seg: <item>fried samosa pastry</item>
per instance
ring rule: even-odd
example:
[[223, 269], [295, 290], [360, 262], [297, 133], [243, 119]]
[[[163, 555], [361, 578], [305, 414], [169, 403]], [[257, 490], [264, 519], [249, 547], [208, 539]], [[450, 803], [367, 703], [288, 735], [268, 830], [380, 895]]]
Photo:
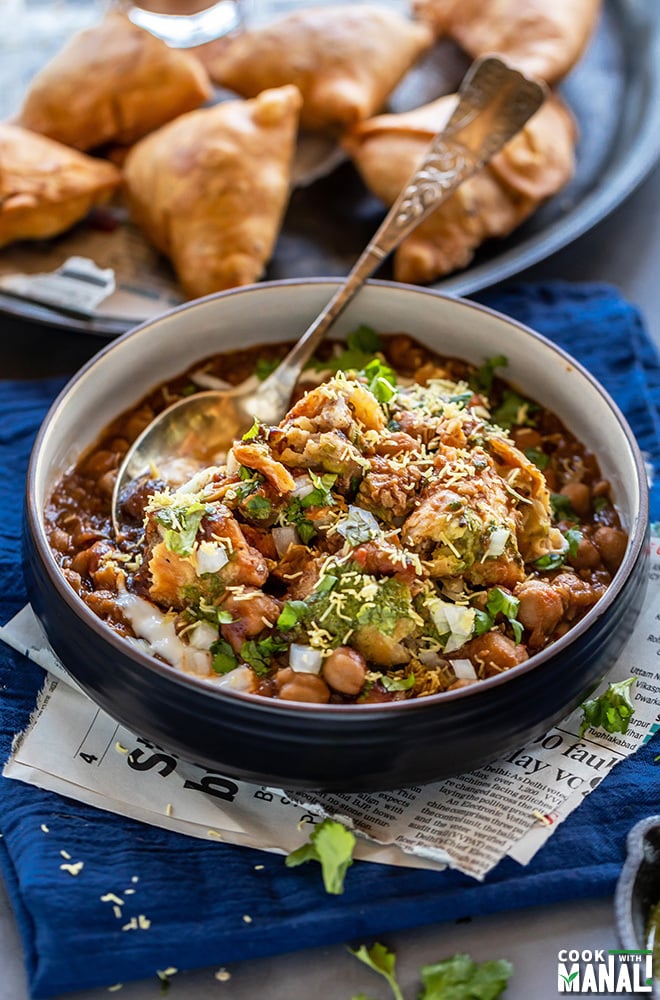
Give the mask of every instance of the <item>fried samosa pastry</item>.
[[308, 130], [337, 133], [378, 112], [400, 80], [417, 59], [433, 42], [433, 33], [427, 26], [412, 21], [390, 9], [367, 4], [302, 9], [282, 17], [269, 25], [244, 32], [230, 39], [205, 60], [211, 78], [217, 83], [247, 97], [253, 97], [266, 88], [295, 84], [303, 96], [301, 127]]
[[74, 35], [67, 44], [33, 79], [15, 123], [81, 150], [88, 150], [110, 143], [129, 144], [179, 115], [197, 108], [211, 96], [212, 89], [206, 70], [195, 57], [183, 51], [171, 49], [162, 41], [134, 24], [121, 12], [108, 13], [101, 23]]
[[488, 54], [498, 54], [521, 71], [553, 84], [563, 78], [581, 57], [596, 25], [602, 0], [484, 0], [413, 0], [414, 14], [430, 25], [438, 37], [451, 36], [473, 59]]
[[138, 142], [129, 153], [124, 167], [125, 185], [133, 217], [150, 241], [171, 260], [186, 295], [195, 297], [258, 280], [271, 256], [289, 197], [291, 165], [294, 153], [301, 96], [294, 86], [267, 90], [251, 101], [233, 100], [186, 114]]
[[62, 233], [84, 217], [93, 206], [106, 200], [119, 185], [121, 178], [119, 170], [109, 162], [94, 158], [12, 124], [0, 123], [0, 247], [16, 241], [49, 238]]
[[[510, 142], [482, 170], [466, 181], [401, 244], [394, 256], [394, 275], [397, 280], [412, 283], [427, 283], [468, 265], [484, 239], [507, 236], [546, 199], [562, 188], [574, 174], [576, 127], [571, 113], [558, 96], [553, 94]], [[448, 120], [456, 104], [456, 95], [447, 95], [425, 106], [403, 114], [379, 116], [355, 127], [344, 139], [343, 144], [370, 190], [388, 205], [392, 204], [414, 171], [434, 136]]]

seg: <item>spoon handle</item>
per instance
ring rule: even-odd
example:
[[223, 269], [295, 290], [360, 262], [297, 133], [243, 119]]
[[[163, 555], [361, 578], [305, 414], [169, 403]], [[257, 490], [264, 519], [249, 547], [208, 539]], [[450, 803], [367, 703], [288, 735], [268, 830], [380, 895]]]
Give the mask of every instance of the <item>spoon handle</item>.
[[547, 90], [543, 84], [528, 78], [496, 57], [486, 57], [474, 63], [461, 85], [456, 107], [444, 129], [435, 136], [424, 157], [392, 206], [384, 220], [340, 287], [280, 364], [276, 372], [262, 383], [260, 391], [261, 407], [269, 396], [286, 396], [287, 401], [302, 370], [329, 328], [356, 293], [392, 250], [447, 198], [462, 182], [475, 173], [518, 132], [545, 100]]

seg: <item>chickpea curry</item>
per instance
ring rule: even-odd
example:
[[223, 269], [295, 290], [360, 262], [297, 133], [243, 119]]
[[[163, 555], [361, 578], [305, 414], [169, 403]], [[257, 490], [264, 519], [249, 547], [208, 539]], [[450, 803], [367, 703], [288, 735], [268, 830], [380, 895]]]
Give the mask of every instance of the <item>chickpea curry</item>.
[[210, 465], [192, 470], [175, 461], [130, 484], [121, 499], [127, 529], [115, 540], [110, 521], [110, 501], [117, 468], [131, 441], [170, 402], [219, 378], [233, 383], [269, 374], [287, 344], [219, 354], [153, 392], [135, 408], [119, 417], [54, 491], [46, 511], [50, 543], [65, 577], [91, 609], [131, 642], [175, 667], [235, 690], [288, 701], [341, 704], [398, 701], [466, 687], [518, 665], [566, 633], [602, 597], [622, 559], [628, 541], [595, 458], [553, 414], [518, 393], [500, 377], [507, 358], [490, 358], [480, 367], [439, 356], [404, 334], [382, 335], [362, 326], [350, 335], [346, 345], [326, 344], [308, 372], [288, 413], [278, 426], [255, 425]]

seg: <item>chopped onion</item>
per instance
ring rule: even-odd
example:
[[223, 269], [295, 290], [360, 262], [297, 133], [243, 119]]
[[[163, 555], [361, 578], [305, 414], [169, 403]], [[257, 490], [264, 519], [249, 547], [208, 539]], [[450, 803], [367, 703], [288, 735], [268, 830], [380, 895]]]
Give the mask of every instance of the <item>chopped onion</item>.
[[199, 545], [196, 551], [196, 568], [199, 575], [210, 573], [216, 573], [221, 569], [230, 561], [226, 550], [224, 546], [211, 541], [203, 541]]
[[212, 644], [218, 640], [218, 630], [209, 623], [201, 621], [196, 623], [188, 629], [187, 634], [189, 645], [199, 650], [209, 650]]
[[322, 666], [322, 655], [321, 651], [305, 645], [297, 644], [291, 644], [289, 655], [289, 662], [291, 669], [297, 672], [315, 674], [319, 674]]
[[215, 684], [220, 687], [229, 687], [234, 690], [241, 692], [252, 692], [255, 688], [255, 677], [253, 672], [248, 666], [240, 665], [234, 669], [223, 675], [216, 675], [212, 679]]
[[189, 646], [184, 650], [180, 666], [184, 671], [205, 677], [211, 673], [212, 669], [212, 658], [210, 653], [206, 650], [199, 649]]
[[477, 675], [472, 663], [468, 658], [459, 658], [454, 660], [450, 661], [456, 677], [462, 680], [477, 680]]
[[301, 499], [310, 494], [315, 488], [314, 484], [309, 476], [301, 476], [296, 478], [294, 488], [291, 492], [291, 496], [298, 499]]
[[298, 544], [300, 540], [296, 527], [292, 524], [279, 527], [272, 528], [272, 534], [278, 556], [281, 558], [285, 555], [290, 546]]
[[495, 528], [490, 535], [489, 544], [485, 554], [485, 558], [493, 557], [497, 557], [503, 554], [505, 549], [506, 544], [510, 536], [510, 531], [506, 528], [501, 526]]

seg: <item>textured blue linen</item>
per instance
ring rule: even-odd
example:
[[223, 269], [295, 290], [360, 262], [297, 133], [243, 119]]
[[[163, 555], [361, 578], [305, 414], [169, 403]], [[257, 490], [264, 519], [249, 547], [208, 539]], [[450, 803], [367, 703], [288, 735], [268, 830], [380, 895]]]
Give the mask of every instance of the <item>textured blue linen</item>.
[[[660, 751], [657, 738], [614, 770], [559, 829], [527, 868], [506, 859], [481, 883], [453, 871], [434, 873], [357, 862], [349, 871], [343, 896], [326, 896], [316, 864], [288, 870], [281, 856], [188, 838], [110, 814], [16, 781], [0, 779], [0, 861], [21, 932], [31, 992], [35, 998], [147, 977], [171, 965], [183, 970], [330, 943], [365, 941], [394, 930], [530, 905], [606, 895], [612, 891], [623, 860], [627, 830], [640, 818], [660, 811], [660, 773], [652, 758]], [[571, 352], [602, 381], [623, 409], [643, 448], [654, 461], [660, 484], [660, 363], [636, 310], [608, 286], [555, 283], [543, 286], [520, 286], [479, 296], [480, 300], [525, 322]], [[62, 380], [0, 384], [0, 622], [5, 623], [25, 602], [19, 551], [22, 483], [33, 436]], [[7, 759], [13, 734], [25, 727], [43, 678], [42, 670], [0, 643], [0, 761]], [[127, 919], [142, 912], [153, 920], [148, 931], [124, 932], [102, 895], [111, 891], [119, 895], [130, 885], [137, 890], [123, 910]], [[76, 879], [60, 870], [62, 849], [86, 864]], [[652, 518], [660, 519], [660, 487], [652, 491]]]

